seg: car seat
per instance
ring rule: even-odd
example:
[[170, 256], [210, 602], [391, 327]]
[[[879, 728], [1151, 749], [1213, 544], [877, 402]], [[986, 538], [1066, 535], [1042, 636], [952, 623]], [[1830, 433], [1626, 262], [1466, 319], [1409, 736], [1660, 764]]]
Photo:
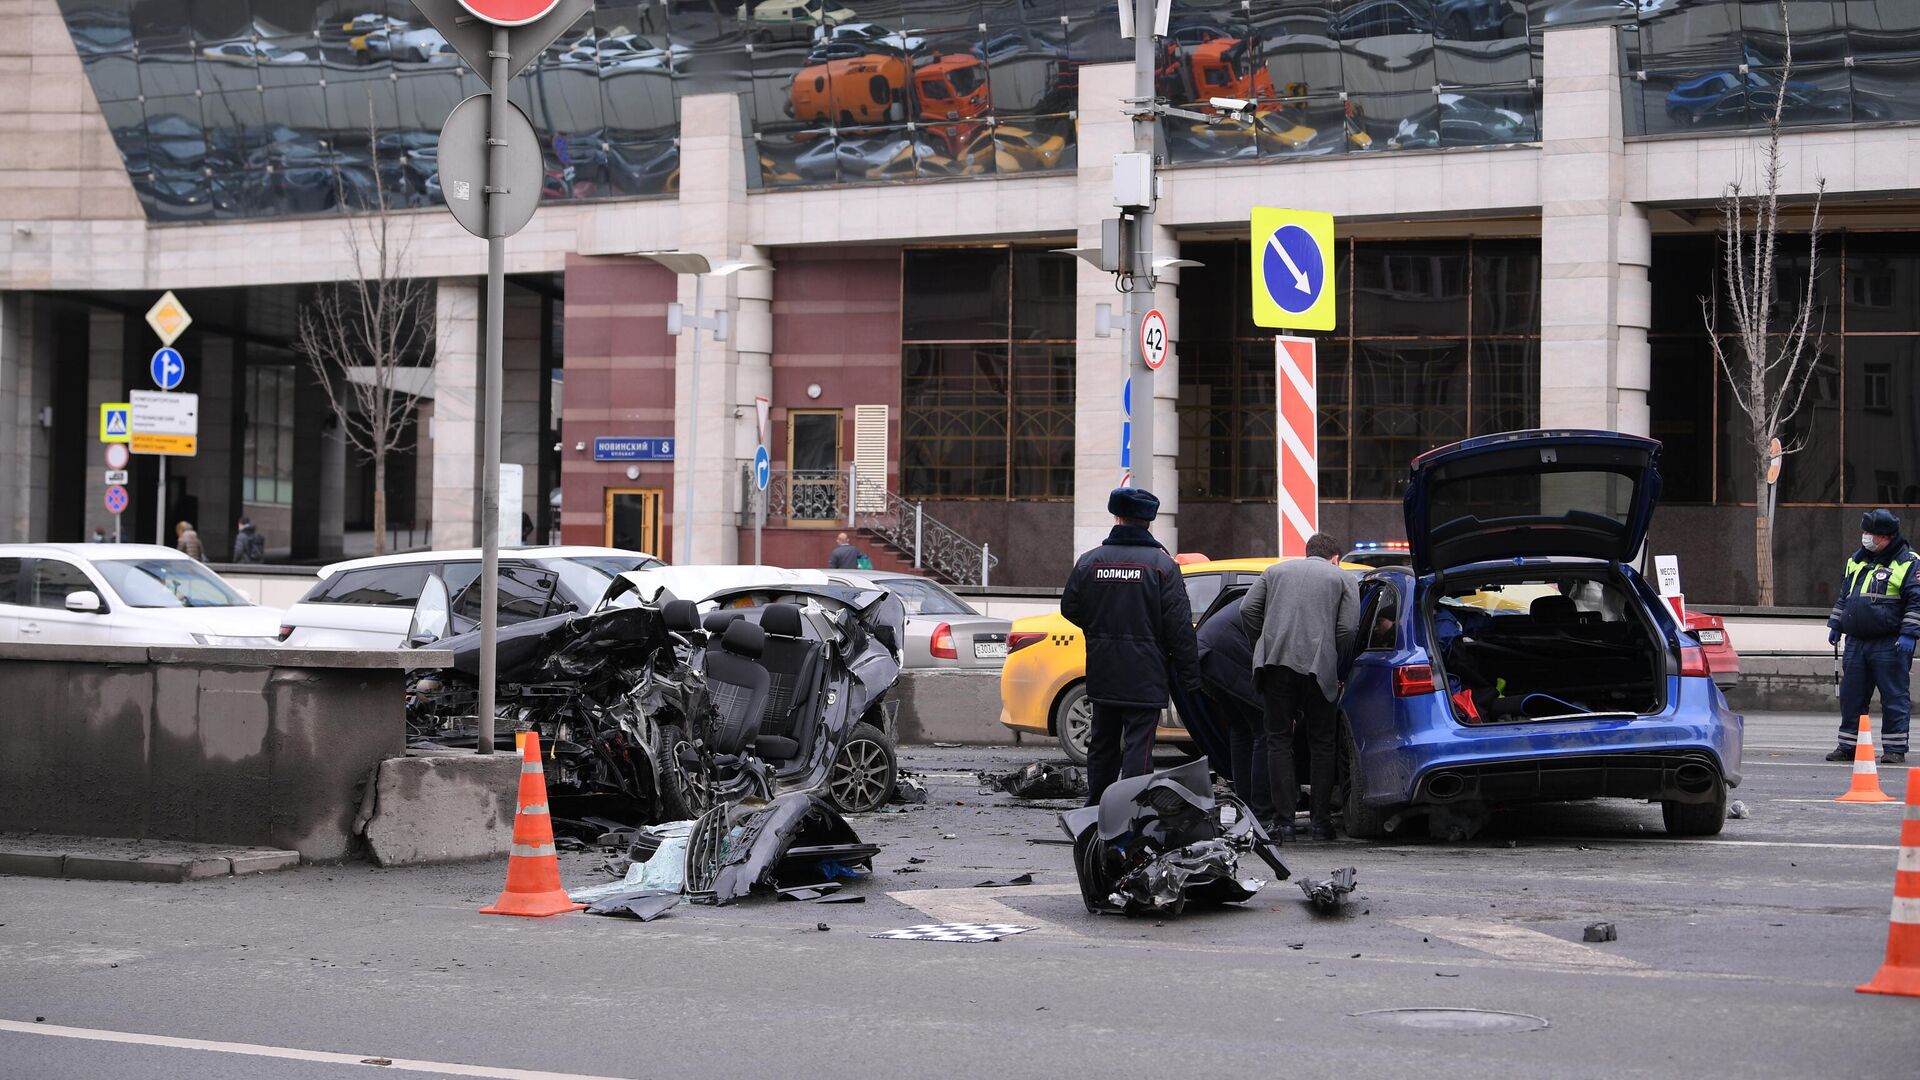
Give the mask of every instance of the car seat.
[[1529, 606], [1529, 615], [1535, 626], [1556, 626], [1573, 625], [1579, 621], [1579, 611], [1573, 599], [1563, 594], [1555, 593], [1536, 597]]
[[738, 609], [723, 609], [709, 612], [705, 615], [701, 622], [702, 629], [711, 637], [720, 637], [725, 631], [730, 623], [741, 618], [746, 612]]
[[812, 734], [812, 715], [821, 649], [820, 644], [806, 640], [800, 607], [786, 603], [773, 603], [761, 609], [759, 626], [767, 636], [762, 662], [770, 677], [770, 693], [756, 750], [763, 758], [786, 760], [798, 755], [805, 739]]
[[736, 618], [727, 623], [716, 648], [710, 645], [705, 656], [705, 678], [715, 716], [711, 740], [714, 750], [721, 754], [740, 754], [755, 743], [765, 715], [770, 683], [768, 672], [759, 662], [765, 648], [766, 636], [761, 627], [749, 621]]
[[696, 606], [692, 601], [677, 599], [666, 602], [661, 608], [662, 621], [666, 629], [680, 635], [696, 645], [705, 643], [706, 638]]

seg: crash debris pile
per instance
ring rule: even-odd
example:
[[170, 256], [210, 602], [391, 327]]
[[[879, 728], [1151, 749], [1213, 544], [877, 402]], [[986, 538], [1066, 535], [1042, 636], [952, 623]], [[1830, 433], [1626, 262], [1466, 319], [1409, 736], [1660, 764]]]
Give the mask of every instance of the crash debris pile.
[[1178, 915], [1189, 904], [1241, 903], [1255, 895], [1267, 880], [1242, 873], [1241, 858], [1256, 854], [1281, 881], [1290, 875], [1279, 857], [1279, 850], [1245, 804], [1231, 795], [1215, 797], [1206, 761], [1197, 760], [1172, 769], [1117, 781], [1104, 792], [1098, 805], [1063, 813], [1059, 821], [1074, 845], [1075, 864], [1084, 903], [1091, 913], [1135, 915]]
[[1356, 868], [1347, 867], [1333, 871], [1330, 878], [1321, 880], [1303, 879], [1297, 883], [1317, 913], [1329, 915], [1338, 913], [1344, 902], [1355, 886]]
[[1090, 793], [1089, 785], [1081, 768], [1034, 762], [1020, 769], [1006, 772], [981, 771], [977, 775], [981, 783], [989, 789], [1028, 799], [1059, 799], [1084, 801]]

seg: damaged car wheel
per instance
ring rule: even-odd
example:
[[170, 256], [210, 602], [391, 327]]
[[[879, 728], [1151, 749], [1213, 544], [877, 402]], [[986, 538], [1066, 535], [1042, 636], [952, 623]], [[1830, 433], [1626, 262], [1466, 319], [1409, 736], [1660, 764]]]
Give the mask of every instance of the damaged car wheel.
[[1087, 763], [1087, 749], [1090, 737], [1092, 718], [1092, 704], [1084, 686], [1084, 682], [1073, 686], [1063, 693], [1054, 710], [1054, 730], [1060, 747], [1072, 764], [1084, 767]]
[[1356, 839], [1377, 839], [1385, 834], [1385, 815], [1379, 810], [1369, 808], [1362, 803], [1363, 793], [1355, 741], [1350, 728], [1343, 719], [1340, 724], [1339, 761], [1341, 781], [1338, 788], [1345, 831], [1349, 837]]
[[866, 722], [855, 726], [848, 741], [842, 746], [831, 767], [827, 783], [829, 797], [836, 808], [845, 813], [862, 813], [874, 811], [885, 805], [892, 793], [897, 775], [897, 759], [894, 744], [883, 732]]

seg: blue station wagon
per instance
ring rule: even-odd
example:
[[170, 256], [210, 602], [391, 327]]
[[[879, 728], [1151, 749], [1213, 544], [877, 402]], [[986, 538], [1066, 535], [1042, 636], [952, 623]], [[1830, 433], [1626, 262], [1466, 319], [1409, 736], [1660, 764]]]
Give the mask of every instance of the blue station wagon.
[[1615, 798], [1658, 801], [1670, 835], [1717, 835], [1725, 817], [1728, 790], [1740, 782], [1743, 724], [1716, 687], [1701, 649], [1632, 564], [1644, 541], [1660, 488], [1658, 441], [1613, 432], [1568, 430], [1492, 434], [1434, 450], [1415, 459], [1404, 508], [1413, 565], [1378, 569], [1363, 579], [1361, 621], [1342, 698], [1340, 803], [1349, 835], [1376, 838], [1421, 815], [1434, 836], [1471, 837], [1495, 807], [1533, 802]]

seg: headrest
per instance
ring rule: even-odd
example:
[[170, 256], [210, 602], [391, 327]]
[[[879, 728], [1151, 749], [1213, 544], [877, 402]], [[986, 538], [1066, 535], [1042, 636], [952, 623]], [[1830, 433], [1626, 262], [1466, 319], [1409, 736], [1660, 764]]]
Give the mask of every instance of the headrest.
[[1577, 621], [1578, 610], [1572, 598], [1561, 594], [1542, 595], [1531, 602], [1528, 614], [1536, 621], [1546, 623], [1571, 623]]
[[763, 655], [766, 642], [766, 632], [758, 625], [743, 619], [736, 619], [727, 625], [721, 640], [723, 651], [757, 660]]
[[723, 633], [729, 624], [737, 620], [742, 616], [743, 612], [737, 609], [724, 609], [710, 612], [704, 616], [701, 626], [707, 633], [717, 635]]
[[759, 625], [769, 635], [789, 637], [800, 637], [803, 633], [803, 624], [800, 609], [797, 605], [786, 603], [772, 603], [763, 608]]
[[662, 607], [662, 618], [667, 629], [678, 632], [689, 632], [701, 630], [701, 621], [695, 604], [690, 600], [674, 599], [666, 602]]

